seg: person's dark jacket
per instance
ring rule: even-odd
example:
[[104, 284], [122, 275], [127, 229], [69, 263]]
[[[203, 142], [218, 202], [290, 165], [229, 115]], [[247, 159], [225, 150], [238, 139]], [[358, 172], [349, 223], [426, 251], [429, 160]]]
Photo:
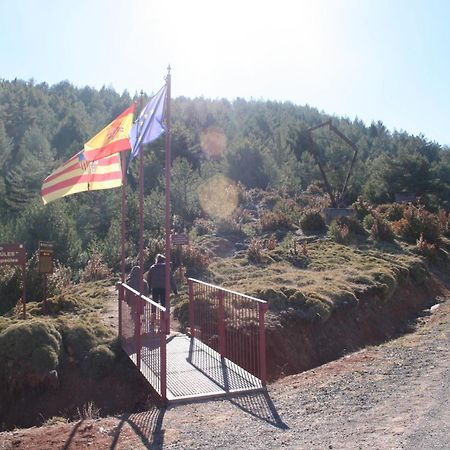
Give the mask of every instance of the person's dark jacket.
[[[138, 266], [134, 266], [131, 270], [129, 277], [126, 280], [126, 284], [127, 284], [132, 288], [139, 292], [140, 290], [140, 281], [139, 283], [140, 267]], [[142, 294], [146, 296], [150, 295], [149, 294], [149, 288], [146, 280], [143, 280], [143, 290]]]
[[[148, 285], [150, 289], [165, 289], [165, 272], [166, 268], [165, 263], [158, 263], [151, 266], [149, 270], [147, 275], [147, 279]], [[170, 276], [170, 283], [172, 291], [176, 294], [178, 293], [176, 284], [172, 274]]]

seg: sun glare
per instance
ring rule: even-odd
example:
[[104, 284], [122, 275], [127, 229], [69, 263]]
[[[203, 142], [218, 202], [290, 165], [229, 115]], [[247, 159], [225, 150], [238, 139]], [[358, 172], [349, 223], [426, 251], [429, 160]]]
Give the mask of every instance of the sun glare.
[[209, 179], [199, 187], [199, 198], [202, 209], [209, 215], [216, 218], [225, 218], [231, 216], [238, 204], [238, 189], [233, 181], [222, 175], [215, 175]]

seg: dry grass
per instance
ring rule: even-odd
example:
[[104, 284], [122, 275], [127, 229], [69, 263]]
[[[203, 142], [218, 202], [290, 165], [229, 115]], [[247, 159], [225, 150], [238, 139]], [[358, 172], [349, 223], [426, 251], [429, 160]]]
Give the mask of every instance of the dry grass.
[[[324, 239], [308, 244], [308, 252], [304, 258], [306, 267], [299, 267], [291, 262], [287, 253], [283, 255], [282, 246], [268, 253], [264, 264], [254, 264], [243, 255], [232, 258], [215, 258], [210, 267], [213, 278], [216, 283], [237, 291], [264, 298], [273, 302], [273, 292], [278, 292], [281, 299], [290, 299], [295, 292], [301, 292], [306, 300], [300, 308], [307, 309], [322, 320], [327, 320], [333, 310], [351, 304], [356, 304], [358, 296], [369, 289], [376, 289], [381, 299], [388, 300], [398, 285], [409, 280], [421, 283], [428, 275], [420, 257], [413, 254], [407, 249], [392, 245], [377, 246], [369, 244], [359, 248], [342, 245]], [[290, 290], [290, 295], [282, 294], [286, 289]], [[290, 301], [286, 307], [291, 307]]]

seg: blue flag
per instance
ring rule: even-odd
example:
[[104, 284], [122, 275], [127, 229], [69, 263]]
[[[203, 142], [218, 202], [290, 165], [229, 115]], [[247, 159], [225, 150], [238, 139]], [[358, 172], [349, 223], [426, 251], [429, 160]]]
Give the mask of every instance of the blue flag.
[[141, 112], [130, 130], [130, 135], [131, 151], [130, 160], [137, 156], [139, 151], [140, 146], [154, 141], [166, 130], [163, 124], [165, 108], [166, 84], [157, 94], [153, 96]]

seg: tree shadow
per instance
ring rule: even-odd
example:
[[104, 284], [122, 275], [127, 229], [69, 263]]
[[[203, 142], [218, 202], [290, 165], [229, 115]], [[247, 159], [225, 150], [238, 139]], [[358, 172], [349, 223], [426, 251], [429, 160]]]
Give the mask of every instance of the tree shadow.
[[119, 425], [116, 428], [113, 436], [113, 441], [110, 447], [110, 450], [119, 450], [118, 443], [124, 424], [128, 424], [140, 439], [145, 448], [155, 450], [163, 449], [164, 439], [164, 431], [162, 427], [163, 420], [166, 409], [162, 407], [155, 407], [147, 411], [138, 413], [126, 414], [122, 415]]

